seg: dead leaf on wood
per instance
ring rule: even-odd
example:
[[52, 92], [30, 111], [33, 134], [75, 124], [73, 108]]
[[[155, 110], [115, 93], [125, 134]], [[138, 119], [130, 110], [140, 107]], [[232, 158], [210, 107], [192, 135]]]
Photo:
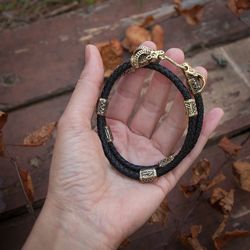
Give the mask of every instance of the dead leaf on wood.
[[181, 241], [185, 246], [189, 247], [194, 250], [206, 250], [206, 248], [202, 246], [198, 239], [198, 235], [200, 234], [202, 230], [202, 226], [200, 225], [192, 225], [190, 231], [192, 231], [188, 234], [184, 234], [180, 236]]
[[221, 222], [215, 232], [212, 237], [215, 247], [217, 250], [220, 249], [219, 246], [219, 239], [222, 237], [223, 233], [224, 230], [227, 223], [229, 219], [229, 215], [227, 213], [226, 215], [224, 214], [222, 222]]
[[156, 224], [166, 225], [167, 221], [169, 208], [168, 207], [167, 199], [165, 198], [161, 204], [148, 220], [148, 223], [151, 224], [158, 223]]
[[204, 6], [198, 4], [193, 6], [194, 7], [188, 8], [183, 8], [180, 0], [175, 0], [175, 7], [176, 11], [179, 15], [183, 15], [185, 18], [188, 24], [193, 25], [197, 25], [201, 21], [203, 14], [204, 10]]
[[250, 9], [250, 1], [248, 0], [228, 0], [227, 6], [228, 4], [228, 6], [234, 14], [239, 15], [243, 10], [247, 10]]
[[135, 50], [140, 44], [146, 41], [151, 40], [151, 35], [149, 31], [139, 25], [133, 24], [126, 29], [125, 34], [125, 38], [122, 42], [123, 47], [131, 52]]
[[207, 159], [204, 159], [200, 161], [192, 168], [192, 175], [191, 184], [194, 185], [195, 185], [199, 183], [203, 180], [206, 180], [208, 177], [210, 173], [211, 168], [211, 164], [210, 163]]
[[216, 185], [217, 185], [226, 179], [225, 175], [221, 172], [220, 173], [215, 176], [215, 177], [211, 179], [206, 181], [206, 182], [200, 184], [200, 189], [205, 192], [206, 191], [207, 191]]
[[156, 45], [157, 49], [162, 50], [164, 47], [164, 30], [161, 25], [157, 24], [153, 26], [151, 34], [152, 34], [152, 40]]
[[250, 192], [250, 164], [249, 162], [237, 161], [233, 163], [233, 173], [236, 178], [237, 179], [239, 183], [241, 188], [246, 191]]
[[198, 186], [199, 185], [182, 185], [181, 183], [180, 188], [181, 192], [183, 193], [186, 198], [190, 198], [195, 191], [197, 190]]
[[210, 199], [210, 203], [217, 208], [224, 214], [228, 214], [231, 212], [234, 202], [234, 190], [232, 189], [228, 192], [224, 190], [221, 188], [215, 188], [212, 193]]
[[47, 124], [36, 130], [24, 138], [24, 140], [23, 144], [26, 146], [39, 146], [44, 144], [50, 137], [56, 125], [56, 122], [51, 122]]
[[152, 25], [152, 24], [154, 21], [154, 17], [151, 15], [150, 15], [146, 17], [140, 25], [140, 27], [147, 28], [151, 25]]
[[99, 50], [103, 61], [104, 67], [104, 77], [109, 77], [113, 71], [118, 65], [122, 63], [123, 49], [121, 44], [119, 40], [115, 39], [110, 40], [112, 41], [101, 42], [96, 44], [96, 45]]
[[226, 179], [225, 175], [222, 172], [218, 174], [213, 178], [208, 180], [204, 180], [199, 183], [195, 185], [180, 185], [180, 188], [185, 197], [187, 198], [191, 197], [191, 196], [198, 188], [202, 191], [205, 192], [209, 190], [220, 183]]
[[237, 156], [239, 153], [242, 147], [242, 146], [239, 145], [234, 143], [226, 137], [223, 137], [219, 142], [218, 146], [226, 153], [232, 156]]
[[0, 131], [2, 129], [7, 121], [8, 115], [7, 113], [0, 111]]
[[229, 241], [238, 238], [246, 237], [250, 237], [250, 231], [240, 230], [233, 230], [235, 231], [230, 231], [226, 232], [215, 240], [215, 246], [217, 250], [221, 250], [228, 242]]
[[20, 175], [24, 190], [28, 198], [31, 203], [34, 201], [34, 190], [32, 180], [30, 173], [27, 170], [19, 168], [18, 169]]
[[180, 188], [184, 195], [188, 198], [200, 187], [202, 187], [202, 189], [205, 189], [206, 185], [209, 185], [209, 182], [207, 180], [209, 176], [211, 168], [211, 164], [210, 163], [207, 159], [204, 159], [200, 161], [192, 168], [192, 174], [191, 181], [190, 185], [181, 185]]

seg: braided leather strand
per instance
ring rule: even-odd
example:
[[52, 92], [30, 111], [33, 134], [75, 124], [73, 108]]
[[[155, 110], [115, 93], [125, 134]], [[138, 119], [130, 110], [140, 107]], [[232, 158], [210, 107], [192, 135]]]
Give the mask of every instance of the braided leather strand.
[[[121, 156], [117, 150], [112, 142], [108, 142], [105, 133], [106, 121], [105, 117], [101, 115], [97, 115], [97, 126], [98, 134], [102, 143], [103, 148], [105, 155], [113, 166], [121, 173], [131, 178], [136, 179], [140, 179], [140, 170], [145, 169], [155, 169], [158, 176], [162, 176], [176, 167], [191, 151], [195, 145], [199, 137], [201, 130], [202, 126], [204, 109], [201, 94], [196, 94], [194, 97], [197, 109], [197, 116], [189, 117], [188, 128], [186, 137], [182, 147], [178, 154], [174, 156], [173, 160], [167, 164], [161, 167], [157, 164], [149, 166], [143, 166], [134, 164], [129, 162]], [[176, 87], [180, 92], [185, 100], [188, 100], [192, 98], [192, 96], [189, 91], [179, 78], [172, 72], [163, 66], [157, 63], [151, 63], [143, 67], [150, 69], [155, 70], [166, 76], [169, 80], [173, 82]], [[125, 62], [114, 70], [114, 71], [111, 75], [107, 80], [103, 88], [100, 98], [108, 99], [110, 93], [113, 86], [118, 79], [132, 67], [130, 62]]]

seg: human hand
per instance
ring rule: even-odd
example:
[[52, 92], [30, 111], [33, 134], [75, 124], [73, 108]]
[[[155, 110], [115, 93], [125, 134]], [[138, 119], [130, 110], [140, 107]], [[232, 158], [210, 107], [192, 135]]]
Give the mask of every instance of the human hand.
[[[153, 183], [143, 184], [123, 176], [110, 166], [103, 152], [101, 143], [97, 134], [91, 127], [91, 118], [94, 111], [103, 81], [103, 64], [97, 48], [92, 45], [87, 45], [85, 52], [85, 67], [78, 82], [66, 109], [58, 124], [58, 130], [51, 167], [48, 193], [44, 207], [29, 238], [26, 243], [25, 249], [52, 249], [56, 248], [65, 249], [115, 249], [124, 238], [128, 236], [145, 223], [160, 204], [167, 194], [171, 190], [201, 152], [209, 136], [215, 129], [223, 114], [222, 109], [214, 108], [205, 114], [201, 135], [195, 147], [176, 168]], [[170, 91], [171, 85], [167, 79], [158, 73], [154, 73], [144, 97], [137, 107], [137, 111], [133, 112], [139, 96], [147, 71], [146, 69], [140, 69], [133, 73], [121, 78], [109, 105], [108, 111], [106, 116], [114, 138], [114, 143], [121, 155], [133, 163], [144, 165], [150, 165], [160, 160], [176, 150], [178, 143], [181, 139], [187, 124], [182, 97], [176, 90], [170, 92], [175, 95], [172, 107], [166, 119], [157, 126], [160, 117], [164, 114]], [[178, 49], [170, 49], [165, 53], [180, 64], [184, 61], [184, 56], [182, 51]], [[178, 73], [177, 69], [167, 62], [162, 63], [174, 72]], [[201, 67], [195, 68], [206, 77], [207, 73], [205, 69]], [[156, 45], [151, 42], [145, 42], [144, 45], [154, 49]]]

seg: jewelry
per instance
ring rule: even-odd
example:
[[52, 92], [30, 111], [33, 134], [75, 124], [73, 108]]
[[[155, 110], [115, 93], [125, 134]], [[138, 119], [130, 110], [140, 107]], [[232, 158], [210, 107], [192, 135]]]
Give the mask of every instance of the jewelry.
[[[104, 152], [110, 163], [121, 173], [131, 178], [139, 180], [144, 183], [152, 182], [158, 177], [167, 173], [176, 167], [191, 151], [195, 145], [199, 137], [202, 127], [204, 108], [201, 93], [206, 84], [204, 76], [196, 71], [187, 63], [179, 64], [167, 56], [163, 50], [153, 50], [144, 46], [139, 46], [131, 57], [130, 61], [124, 63], [116, 68], [109, 78], [107, 79], [97, 104], [97, 128]], [[125, 73], [129, 73], [139, 68], [146, 68], [158, 71], [172, 81], [184, 98], [184, 104], [188, 118], [188, 128], [186, 137], [182, 147], [178, 153], [167, 156], [158, 163], [150, 166], [143, 166], [134, 164], [129, 162], [121, 156], [114, 146], [112, 132], [106, 123], [105, 114], [107, 110], [109, 101], [108, 98], [111, 90], [116, 81]], [[189, 90], [175, 74], [165, 67], [158, 63], [162, 60], [166, 60], [182, 70], [187, 81], [189, 88]]]

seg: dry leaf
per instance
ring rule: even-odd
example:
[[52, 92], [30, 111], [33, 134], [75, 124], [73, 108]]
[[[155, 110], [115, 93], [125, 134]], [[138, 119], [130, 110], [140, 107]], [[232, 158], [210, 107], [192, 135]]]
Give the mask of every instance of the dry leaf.
[[216, 230], [212, 237], [215, 247], [217, 250], [221, 248], [219, 248], [219, 244], [218, 242], [221, 237], [223, 234], [223, 232], [227, 223], [229, 219], [229, 215], [227, 214], [228, 215], [224, 215], [223, 218], [222, 222], [220, 224]]
[[216, 207], [224, 214], [228, 214], [231, 212], [234, 202], [234, 190], [232, 189], [228, 192], [220, 188], [215, 188], [212, 193], [211, 197], [210, 198], [210, 203]]
[[183, 193], [186, 198], [190, 198], [193, 193], [197, 190], [198, 186], [199, 185], [182, 185], [181, 183], [180, 188], [181, 192]]
[[232, 156], [237, 156], [239, 153], [242, 147], [240, 145], [236, 144], [231, 141], [226, 137], [223, 137], [220, 141], [218, 145], [224, 152]]
[[166, 197], [161, 204], [148, 220], [148, 223], [152, 224], [157, 223], [162, 225], [166, 225], [168, 216], [168, 210], [169, 212], [168, 205]]
[[246, 191], [250, 192], [250, 163], [248, 162], [238, 161], [233, 163], [233, 173], [236, 178], [239, 182], [241, 188]]
[[134, 24], [134, 25], [129, 26], [126, 30], [125, 34], [125, 38], [122, 42], [123, 47], [128, 50], [130, 51], [134, 51], [139, 45], [145, 41], [150, 40], [151, 40], [151, 36], [150, 32], [143, 27]]
[[109, 42], [105, 42], [97, 43], [96, 46], [97, 46], [99, 50], [103, 61], [104, 67], [104, 75], [105, 77], [109, 77], [113, 71], [118, 65], [122, 63], [123, 48], [119, 40], [115, 39], [113, 39]]
[[2, 129], [7, 121], [8, 115], [7, 113], [0, 111], [0, 131]]
[[51, 122], [47, 124], [36, 130], [24, 138], [24, 140], [23, 144], [27, 146], [39, 146], [44, 144], [50, 137], [56, 125], [56, 122]]
[[147, 28], [151, 25], [152, 25], [153, 21], [154, 23], [154, 18], [151, 14], [150, 16], [147, 16], [140, 25], [140, 27]]
[[247, 10], [250, 9], [250, 1], [248, 0], [228, 0], [227, 6], [228, 4], [228, 6], [234, 14], [239, 15], [243, 10]]
[[226, 179], [225, 175], [221, 172], [222, 173], [217, 174], [215, 177], [210, 180], [206, 181], [205, 183], [201, 183], [200, 188], [201, 190], [205, 192], [206, 191], [207, 191], [216, 185], [217, 185]]
[[249, 237], [250, 237], [250, 231], [240, 230], [233, 230], [235, 231], [230, 231], [226, 232], [222, 235], [219, 237], [215, 239], [215, 246], [217, 250], [221, 250], [226, 244], [229, 241], [236, 238]]
[[202, 246], [197, 237], [201, 233], [202, 229], [202, 226], [200, 225], [192, 225], [190, 231], [192, 231], [188, 234], [185, 234], [180, 237], [181, 241], [185, 246], [189, 247], [194, 250], [206, 250], [206, 248]]
[[160, 50], [164, 48], [164, 31], [162, 27], [158, 24], [157, 24], [153, 26], [151, 34], [152, 34], [152, 40], [156, 45], [157, 49], [159, 49]]
[[207, 180], [209, 176], [211, 168], [211, 164], [210, 163], [207, 159], [204, 159], [200, 161], [192, 168], [192, 174], [191, 181], [190, 185], [181, 185], [180, 188], [184, 195], [188, 198], [200, 187], [202, 187], [201, 190], [205, 189], [206, 185], [207, 182], [209, 186], [209, 182]]
[[202, 181], [207, 179], [210, 173], [211, 168], [211, 164], [210, 163], [207, 159], [204, 159], [200, 161], [196, 164], [196, 166], [192, 168], [192, 175], [191, 184], [194, 185], [198, 184]]
[[177, 13], [184, 16], [188, 24], [192, 25], [196, 25], [200, 22], [203, 15], [204, 10], [203, 12], [204, 7], [201, 5], [197, 5], [199, 4], [192, 6], [194, 7], [188, 8], [182, 8], [180, 0], [176, 0], [178, 1], [175, 1], [175, 8]]
[[31, 203], [34, 201], [34, 190], [31, 176], [28, 171], [24, 169], [18, 168], [19, 173], [21, 178], [24, 189], [25, 192], [28, 198]]

